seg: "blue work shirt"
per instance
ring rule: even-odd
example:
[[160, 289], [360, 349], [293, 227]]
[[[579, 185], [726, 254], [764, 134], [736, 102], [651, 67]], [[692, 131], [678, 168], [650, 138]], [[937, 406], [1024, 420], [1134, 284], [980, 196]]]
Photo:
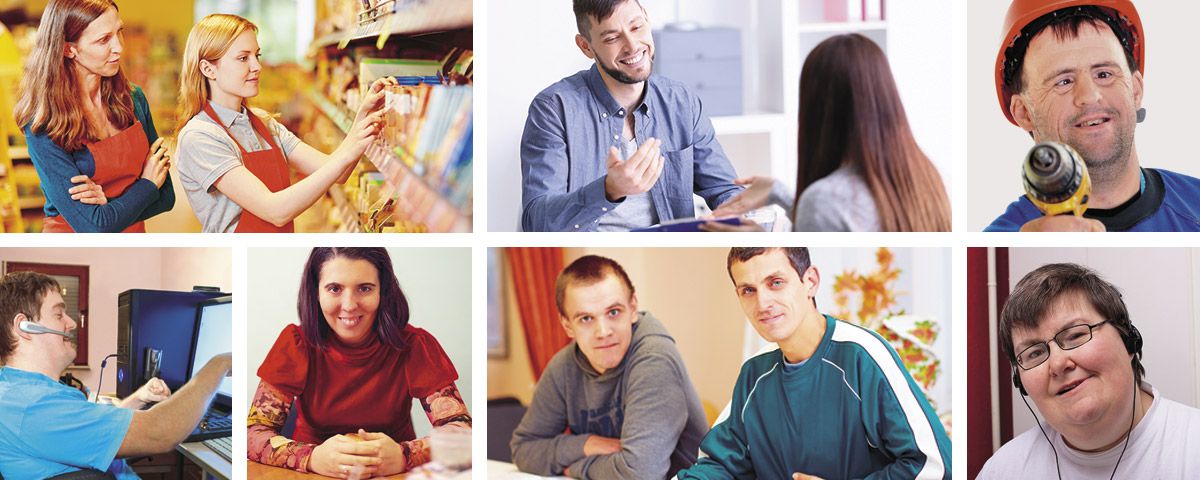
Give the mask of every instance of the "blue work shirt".
[[[173, 209], [175, 199], [170, 173], [161, 187], [156, 187], [152, 181], [141, 177], [117, 198], [109, 198], [106, 205], [88, 205], [72, 199], [68, 190], [76, 185], [69, 180], [76, 175], [94, 176], [96, 169], [94, 157], [87, 147], [69, 153], [48, 137], [44, 132], [35, 133], [26, 125], [21, 127], [25, 136], [30, 157], [38, 174], [41, 188], [45, 197], [44, 212], [47, 217], [63, 216], [75, 232], [84, 233], [107, 232], [120, 232], [135, 223]], [[151, 146], [158, 138], [147, 101], [140, 87], [134, 86], [132, 92], [135, 118], [140, 121]]]
[[42, 479], [83, 469], [111, 471], [122, 479], [138, 477], [127, 469], [123, 461], [114, 462], [116, 454], [129, 428], [134, 412], [128, 409], [88, 402], [84, 394], [42, 374], [8, 367], [0, 367], [0, 474], [5, 480]]
[[694, 216], [693, 193], [702, 197], [712, 209], [743, 190], [733, 183], [736, 173], [717, 141], [710, 119], [704, 114], [701, 100], [681, 83], [653, 74], [647, 79], [642, 103], [629, 113], [614, 100], [594, 64], [590, 69], [579, 72], [558, 82], [539, 93], [531, 103], [522, 139], [521, 154], [523, 185], [522, 230], [527, 231], [596, 231], [600, 218], [619, 204], [607, 200], [605, 193], [606, 161], [610, 146], [621, 148], [625, 115], [634, 114], [635, 137], [640, 143], [652, 137], [661, 140], [665, 161], [661, 175], [648, 193], [660, 222]]
[[[1145, 189], [1132, 202], [1110, 211], [1090, 209], [1085, 212], [1084, 217], [1097, 219], [1104, 223], [1108, 231], [1173, 232], [1191, 232], [1200, 231], [1200, 179], [1160, 169], [1143, 168], [1142, 172], [1146, 181]], [[984, 230], [990, 232], [1018, 232], [1022, 225], [1044, 215], [1027, 197], [1023, 196], [1008, 206], [1007, 210]]]

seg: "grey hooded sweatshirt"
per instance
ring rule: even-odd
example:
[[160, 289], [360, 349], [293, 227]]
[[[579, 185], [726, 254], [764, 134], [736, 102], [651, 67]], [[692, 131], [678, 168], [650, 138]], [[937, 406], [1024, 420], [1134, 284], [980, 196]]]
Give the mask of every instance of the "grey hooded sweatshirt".
[[[664, 479], [695, 463], [699, 445], [708, 428], [705, 414], [673, 339], [661, 323], [647, 312], [639, 312], [639, 319], [634, 325], [629, 349], [619, 366], [599, 375], [573, 341], [551, 359], [536, 387], [531, 405], [514, 433], [511, 443], [513, 463], [522, 471], [540, 475], [560, 475], [569, 467], [572, 477], [588, 479]], [[582, 450], [589, 434], [620, 439], [622, 451], [609, 455], [585, 456]]]

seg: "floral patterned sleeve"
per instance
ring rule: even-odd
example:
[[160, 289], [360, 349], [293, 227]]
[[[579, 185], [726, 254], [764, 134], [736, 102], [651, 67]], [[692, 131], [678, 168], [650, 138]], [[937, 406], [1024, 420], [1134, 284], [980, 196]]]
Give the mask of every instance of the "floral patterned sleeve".
[[[471, 418], [459, 392], [454, 385], [450, 384], [437, 390], [432, 394], [420, 400], [426, 414], [430, 422], [434, 427], [451, 426], [467, 429], [471, 429]], [[404, 472], [431, 460], [431, 450], [428, 436], [400, 443], [405, 459]]]
[[292, 401], [276, 388], [265, 382], [260, 382], [248, 413], [247, 449], [248, 459], [263, 464], [292, 469], [301, 472], [309, 472], [309, 464], [315, 445], [298, 442], [283, 436], [279, 432], [286, 420], [290, 410]]

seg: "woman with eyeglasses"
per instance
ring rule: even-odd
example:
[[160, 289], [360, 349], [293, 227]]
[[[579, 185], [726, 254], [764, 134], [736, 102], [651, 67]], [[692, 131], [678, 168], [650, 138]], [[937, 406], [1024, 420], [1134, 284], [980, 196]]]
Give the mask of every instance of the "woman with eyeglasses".
[[1012, 382], [1026, 403], [1031, 400], [1042, 417], [1038, 427], [1023, 432], [1001, 447], [985, 464], [978, 479], [1043, 478], [1200, 478], [1200, 458], [1195, 451], [1200, 442], [1200, 410], [1165, 398], [1146, 379], [1141, 359], [1143, 338], [1131, 321], [1120, 292], [1090, 269], [1074, 264], [1051, 264], [1040, 267], [1019, 280], [1001, 312], [999, 338], [1003, 352], [1013, 364]]

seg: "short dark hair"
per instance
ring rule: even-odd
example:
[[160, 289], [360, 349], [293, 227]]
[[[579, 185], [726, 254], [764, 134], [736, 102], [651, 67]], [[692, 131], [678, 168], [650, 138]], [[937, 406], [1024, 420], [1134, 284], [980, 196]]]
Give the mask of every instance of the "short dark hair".
[[730, 249], [727, 259], [727, 272], [733, 282], [731, 267], [736, 262], [745, 262], [756, 256], [764, 254], [774, 250], [782, 250], [792, 267], [797, 272], [798, 276], [803, 277], [805, 271], [812, 265], [807, 247], [735, 247]]
[[380, 282], [380, 303], [372, 329], [385, 344], [397, 349], [405, 348], [402, 334], [409, 321], [409, 305], [396, 277], [390, 257], [385, 248], [377, 247], [319, 247], [313, 249], [305, 265], [300, 284], [297, 306], [302, 330], [307, 346], [320, 351], [325, 348], [326, 336], [331, 334], [331, 329], [325, 320], [320, 304], [319, 289], [320, 272], [324, 264], [336, 258], [344, 258], [367, 261], [376, 268]]
[[586, 255], [574, 261], [563, 270], [557, 278], [555, 288], [555, 298], [558, 311], [564, 317], [568, 317], [564, 307], [566, 289], [573, 284], [591, 285], [600, 281], [609, 275], [614, 275], [624, 284], [628, 291], [631, 299], [634, 294], [635, 290], [626, 272], [620, 264], [609, 258], [596, 255]]
[[1139, 68], [1134, 53], [1134, 45], [1139, 41], [1121, 22], [1119, 13], [1109, 8], [1088, 5], [1060, 9], [1042, 16], [1026, 25], [1017, 38], [1005, 51], [1005, 59], [1002, 76], [1004, 86], [1015, 95], [1024, 91], [1025, 85], [1023, 74], [1024, 59], [1029, 45], [1033, 38], [1049, 27], [1058, 40], [1073, 39], [1078, 37], [1081, 26], [1085, 24], [1098, 28], [1102, 25], [1108, 26], [1122, 46], [1130, 72], [1136, 72]]
[[58, 282], [50, 276], [35, 272], [23, 271], [6, 274], [0, 282], [0, 317], [4, 322], [3, 328], [0, 328], [0, 363], [6, 363], [8, 359], [15, 351], [17, 344], [17, 340], [12, 331], [12, 320], [18, 314], [23, 314], [32, 321], [36, 321], [40, 314], [42, 304], [48, 292], [61, 288]]
[[[999, 325], [1001, 346], [1004, 354], [1015, 365], [1017, 359], [1011, 334], [1014, 329], [1035, 330], [1050, 307], [1064, 294], [1078, 292], [1086, 298], [1101, 316], [1117, 329], [1125, 343], [1129, 345], [1134, 329], [1120, 291], [1089, 268], [1074, 263], [1059, 263], [1044, 265], [1024, 276], [1015, 286], [1002, 310]], [[1145, 371], [1137, 354], [1132, 361], [1136, 381], [1140, 383]]]
[[611, 16], [618, 6], [628, 1], [632, 1], [636, 3], [644, 10], [639, 0], [573, 0], [573, 9], [575, 16], [579, 33], [586, 38], [590, 38], [591, 19], [594, 17], [597, 22], [602, 22]]

